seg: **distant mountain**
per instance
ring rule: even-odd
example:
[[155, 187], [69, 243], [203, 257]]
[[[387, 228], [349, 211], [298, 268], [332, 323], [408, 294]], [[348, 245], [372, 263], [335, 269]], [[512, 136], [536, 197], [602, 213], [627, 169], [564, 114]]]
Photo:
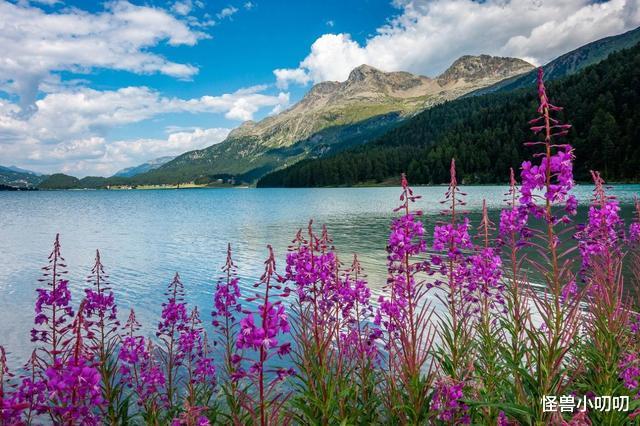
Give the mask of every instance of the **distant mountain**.
[[32, 174], [37, 176], [41, 176], [42, 174], [37, 172], [21, 168], [18, 167], [13, 165], [14, 166], [11, 166], [5, 167], [13, 171], [21, 173]]
[[[607, 58], [611, 53], [634, 46], [640, 42], [640, 27], [619, 35], [604, 38], [585, 45], [561, 56], [555, 59], [543, 66], [546, 80], [548, 81], [573, 74], [586, 67], [597, 63]], [[529, 87], [536, 82], [536, 72], [534, 70], [524, 74], [506, 79], [495, 84], [472, 92], [468, 95], [479, 95], [494, 92], [506, 92], [525, 87]]]
[[119, 171], [112, 176], [116, 177], [132, 177], [155, 169], [176, 158], [172, 156], [164, 156], [166, 157], [161, 157], [136, 166], [123, 169]]
[[78, 178], [61, 173], [56, 173], [49, 176], [38, 185], [38, 189], [67, 189], [76, 188], [79, 182]]
[[[465, 184], [507, 182], [510, 167], [517, 170], [524, 159], [531, 158], [531, 149], [522, 144], [532, 137], [526, 121], [535, 117], [538, 103], [536, 86], [533, 82], [527, 87], [520, 90], [461, 98], [423, 111], [374, 141], [324, 158], [304, 160], [292, 166], [270, 173], [258, 181], [258, 187], [297, 187], [349, 185], [368, 183], [398, 182], [401, 173], [407, 173], [409, 181], [415, 184], [440, 184], [448, 181], [450, 158], [455, 157], [459, 180]], [[553, 103], [565, 107], [562, 114], [572, 127], [565, 141], [575, 148], [574, 177], [580, 181], [590, 181], [590, 170], [597, 170], [610, 182], [640, 182], [640, 57], [640, 43], [631, 48], [610, 54], [605, 60], [585, 68], [572, 75], [547, 83], [547, 93]]]
[[463, 56], [440, 76], [434, 79], [405, 72], [384, 72], [367, 65], [354, 68], [345, 82], [328, 81], [314, 85], [303, 99], [287, 110], [258, 122], [248, 121], [230, 133], [225, 141], [201, 150], [187, 152], [153, 171], [135, 176], [138, 183], [166, 183], [193, 180], [204, 176], [225, 173], [236, 175], [247, 181], [255, 180], [270, 171], [309, 157], [318, 157], [372, 140], [420, 111], [482, 87], [491, 85], [503, 79], [529, 71], [534, 67], [521, 59], [481, 56]]
[[18, 168], [14, 166], [7, 167], [5, 166], [0, 166], [0, 184], [15, 187], [36, 187], [46, 176], [41, 175], [34, 172]]

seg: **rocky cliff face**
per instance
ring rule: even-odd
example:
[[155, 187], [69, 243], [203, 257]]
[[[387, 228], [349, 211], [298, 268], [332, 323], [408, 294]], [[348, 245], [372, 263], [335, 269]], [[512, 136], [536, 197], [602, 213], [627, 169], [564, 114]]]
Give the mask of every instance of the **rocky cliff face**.
[[347, 134], [352, 141], [362, 133], [362, 142], [366, 142], [368, 137], [378, 134], [376, 117], [380, 117], [379, 125], [385, 127], [438, 103], [456, 98], [479, 88], [491, 85], [499, 81], [531, 70], [533, 66], [522, 60], [481, 55], [460, 57], [442, 74], [434, 79], [405, 72], [384, 72], [368, 65], [362, 65], [352, 70], [347, 80], [343, 82], [324, 82], [314, 85], [300, 101], [285, 111], [257, 122], [249, 121], [232, 131], [224, 142], [201, 150], [186, 153], [157, 169], [161, 173], [174, 169], [176, 175], [193, 178], [203, 174], [227, 173], [240, 174], [253, 170], [267, 171], [320, 152], [326, 152], [342, 143]]
[[518, 58], [500, 57], [495, 57], [487, 55], [473, 56], [466, 55], [459, 58], [443, 73], [437, 79], [442, 86], [464, 82], [468, 84], [484, 84], [488, 81], [497, 81], [530, 71], [534, 67], [529, 63]]

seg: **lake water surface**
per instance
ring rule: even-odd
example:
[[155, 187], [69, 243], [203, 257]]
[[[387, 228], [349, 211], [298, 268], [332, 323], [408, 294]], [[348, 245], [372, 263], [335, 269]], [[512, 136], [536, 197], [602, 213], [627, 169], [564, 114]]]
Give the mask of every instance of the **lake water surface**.
[[[80, 298], [98, 248], [116, 295], [122, 318], [133, 307], [148, 330], [156, 326], [165, 287], [178, 271], [185, 285], [188, 301], [200, 307], [204, 319], [208, 318], [216, 278], [225, 259], [227, 242], [231, 242], [243, 287], [249, 288], [260, 275], [268, 243], [274, 246], [279, 270], [283, 272], [286, 249], [298, 228], [305, 227], [311, 217], [318, 226], [326, 222], [342, 260], [347, 262], [355, 251], [359, 254], [374, 290], [385, 284], [385, 249], [389, 221], [398, 202], [399, 188], [338, 188], [334, 189], [214, 189], [115, 191], [0, 192], [0, 343], [8, 349], [10, 361], [24, 360], [30, 351], [29, 332], [33, 323], [33, 306], [42, 266], [46, 265], [56, 233], [60, 233], [63, 255], [67, 261], [70, 283], [76, 303]], [[499, 212], [506, 186], [464, 187], [472, 220], [477, 219], [484, 197], [493, 217]], [[416, 192], [424, 197], [416, 205], [424, 211], [428, 229], [437, 221], [445, 187], [417, 187]], [[640, 185], [614, 186], [613, 193], [620, 199], [625, 219], [631, 218], [634, 194], [640, 194]], [[592, 186], [580, 186], [575, 191], [582, 204], [578, 221], [585, 216], [585, 203], [591, 196]]]

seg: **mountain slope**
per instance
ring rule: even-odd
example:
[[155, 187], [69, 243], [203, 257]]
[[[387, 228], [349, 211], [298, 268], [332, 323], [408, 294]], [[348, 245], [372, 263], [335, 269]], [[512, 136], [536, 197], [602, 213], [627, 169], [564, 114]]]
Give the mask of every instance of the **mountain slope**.
[[170, 156], [167, 156], [154, 159], [139, 165], [123, 169], [119, 171], [112, 176], [116, 177], [132, 177], [155, 169], [161, 166], [174, 159], [176, 157]]
[[348, 147], [370, 141], [417, 112], [509, 77], [529, 71], [533, 66], [520, 59], [482, 56], [463, 56], [438, 78], [433, 79], [404, 72], [384, 72], [367, 65], [356, 67], [345, 82], [323, 82], [312, 87], [302, 100], [284, 112], [257, 122], [249, 121], [232, 131], [224, 142], [204, 149], [186, 153], [155, 170], [137, 177], [136, 182], [163, 182], [194, 179], [209, 174], [227, 173], [245, 176], [250, 181], [269, 171], [308, 157], [316, 157]]
[[[586, 67], [597, 63], [607, 58], [609, 54], [624, 49], [632, 47], [640, 42], [640, 27], [622, 34], [601, 39], [580, 47], [557, 58], [545, 65], [543, 67], [547, 81], [564, 77], [573, 74]], [[479, 95], [494, 92], [506, 92], [521, 88], [528, 87], [536, 82], [536, 72], [534, 70], [524, 74], [506, 79], [491, 86], [477, 90], [468, 95]]]
[[37, 185], [47, 177], [45, 176], [13, 166], [9, 167], [0, 166], [0, 184], [16, 187], [33, 187]]
[[[489, 183], [507, 181], [509, 166], [517, 170], [522, 160], [531, 156], [522, 143], [530, 138], [527, 121], [535, 116], [537, 105], [535, 84], [526, 88], [512, 92], [462, 98], [424, 111], [374, 142], [323, 159], [305, 160], [293, 166], [265, 176], [258, 182], [258, 186], [291, 186], [296, 187], [342, 185], [351, 185], [366, 182], [383, 182], [395, 179], [403, 172], [407, 173], [410, 181], [417, 184], [442, 183], [448, 181], [448, 166], [451, 158], [455, 156], [458, 174], [465, 183]], [[589, 170], [599, 170], [608, 181], [640, 181], [640, 175], [640, 114], [640, 43], [632, 48], [611, 54], [608, 58], [569, 77], [548, 83], [548, 93], [553, 104], [565, 106], [566, 120], [573, 125], [567, 141], [574, 146], [576, 157], [574, 174], [577, 180], [589, 180]]]

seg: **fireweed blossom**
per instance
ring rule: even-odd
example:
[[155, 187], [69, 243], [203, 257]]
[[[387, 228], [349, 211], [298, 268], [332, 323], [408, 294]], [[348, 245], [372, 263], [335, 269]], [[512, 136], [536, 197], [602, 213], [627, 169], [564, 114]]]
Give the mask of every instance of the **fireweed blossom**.
[[627, 353], [621, 361], [620, 366], [620, 378], [626, 388], [634, 393], [634, 399], [640, 399], [640, 356], [636, 353]]
[[182, 363], [184, 355], [178, 348], [178, 342], [181, 332], [187, 330], [188, 326], [188, 320], [186, 303], [184, 301], [184, 287], [181, 281], [178, 272], [167, 287], [165, 294], [168, 299], [162, 305], [161, 321], [159, 322], [156, 334], [159, 338], [161, 342], [161, 349], [163, 353], [164, 369], [164, 374], [166, 378], [166, 398], [170, 408], [175, 404], [177, 395], [177, 382], [180, 378], [178, 371]]
[[[457, 383], [466, 381], [469, 374], [472, 338], [470, 323], [473, 309], [468, 297], [471, 271], [468, 267], [467, 253], [471, 252], [474, 248], [470, 234], [469, 220], [461, 209], [466, 205], [464, 198], [465, 194], [459, 188], [456, 175], [455, 159], [452, 159], [450, 169], [450, 183], [441, 203], [449, 207], [441, 212], [442, 216], [449, 219], [438, 224], [434, 227], [434, 238], [433, 249], [437, 252], [444, 252], [444, 255], [434, 254], [431, 261], [434, 265], [439, 265], [439, 275], [434, 284], [439, 291], [435, 296], [445, 305], [448, 315], [440, 321], [439, 332], [441, 343], [437, 351], [440, 362], [450, 366], [444, 373]], [[483, 274], [482, 270], [483, 262], [476, 262], [474, 274]]]
[[[401, 212], [401, 216], [392, 220], [387, 246], [387, 265], [388, 277], [384, 295], [379, 298], [379, 309], [373, 322], [386, 331], [385, 344], [387, 351], [387, 374], [386, 399], [387, 409], [403, 422], [416, 423], [424, 422], [428, 415], [428, 389], [432, 381], [430, 353], [433, 336], [430, 319], [433, 311], [426, 298], [428, 289], [425, 283], [425, 278], [432, 274], [431, 265], [426, 258], [427, 248], [424, 225], [419, 219], [422, 215], [422, 210], [411, 210], [412, 204], [421, 198], [414, 193], [403, 173], [401, 177], [401, 186], [400, 205], [393, 211]], [[402, 404], [412, 408], [399, 413], [395, 404]]]
[[472, 313], [480, 313], [488, 318], [490, 311], [498, 309], [504, 310], [504, 285], [502, 281], [502, 261], [497, 249], [492, 247], [493, 239], [491, 234], [495, 229], [495, 225], [490, 221], [485, 199], [483, 200], [482, 211], [482, 218], [478, 230], [478, 236], [482, 241], [482, 245], [474, 248], [475, 253], [468, 256], [466, 260], [466, 278], [463, 284], [463, 297], [472, 307]]
[[464, 395], [463, 391], [464, 387], [464, 383], [457, 383], [449, 377], [440, 378], [436, 383], [431, 404], [431, 408], [435, 413], [435, 419], [451, 424], [471, 424], [471, 419], [467, 412], [469, 407], [462, 402]]
[[204, 384], [215, 385], [215, 367], [212, 359], [208, 356], [209, 350], [205, 332], [204, 331], [197, 307], [195, 307], [191, 312], [188, 323], [188, 328], [181, 331], [178, 340], [178, 347], [185, 364], [187, 365], [189, 384], [193, 385], [198, 384]]
[[315, 234], [312, 227], [314, 221], [309, 221], [307, 230], [308, 234], [307, 239], [302, 236], [302, 230], [299, 230], [294, 239], [287, 255], [285, 274], [287, 280], [294, 283], [298, 299], [302, 302], [309, 302], [313, 304], [315, 322], [321, 322], [321, 315], [329, 313], [333, 305], [335, 289], [335, 272], [338, 266], [338, 261], [333, 249], [332, 243], [325, 226], [320, 237]]
[[[537, 218], [543, 218], [549, 223], [559, 221], [557, 217], [553, 216], [549, 208], [542, 208], [536, 204], [541, 199], [547, 206], [564, 203], [566, 214], [575, 215], [577, 206], [576, 198], [570, 192], [574, 185], [573, 176], [573, 148], [567, 144], [556, 144], [552, 139], [567, 135], [572, 125], [562, 123], [557, 119], [551, 116], [550, 112], [561, 112], [562, 108], [551, 104], [548, 99], [543, 79], [543, 69], [538, 68], [538, 94], [540, 101], [538, 109], [539, 116], [528, 123], [532, 125], [531, 130], [536, 134], [543, 133], [544, 141], [525, 142], [525, 146], [543, 146], [546, 152], [535, 155], [540, 161], [524, 161], [521, 166], [520, 204]], [[542, 191], [542, 195], [538, 195], [535, 191]]]
[[123, 335], [118, 357], [120, 367], [119, 371], [126, 386], [133, 391], [136, 403], [142, 411], [142, 415], [148, 422], [156, 418], [158, 409], [165, 405], [162, 393], [166, 380], [162, 370], [154, 360], [154, 350], [151, 341], [146, 342], [143, 336], [137, 334], [141, 327], [135, 316], [135, 312], [131, 310], [127, 321], [123, 329]]
[[[61, 279], [63, 275], [67, 274], [65, 261], [61, 254], [59, 237], [57, 233], [54, 243], [53, 249], [49, 256], [49, 264], [43, 268], [43, 277], [38, 281], [45, 282], [47, 287], [37, 289], [37, 298], [35, 308], [35, 327], [31, 332], [32, 341], [46, 344], [42, 349], [44, 353], [40, 357], [45, 362], [55, 363], [63, 351], [74, 313], [71, 303], [71, 294], [68, 287], [68, 280]], [[42, 371], [47, 364], [41, 366]]]
[[413, 258], [425, 253], [427, 248], [424, 225], [418, 218], [422, 216], [422, 210], [410, 211], [410, 205], [421, 197], [413, 194], [413, 190], [409, 187], [406, 177], [402, 174], [402, 192], [400, 197], [401, 205], [394, 211], [402, 211], [403, 215], [392, 220], [387, 246], [387, 265], [388, 271], [387, 288], [390, 293], [389, 297], [381, 296], [379, 300], [380, 310], [376, 318], [376, 325], [382, 325], [391, 333], [396, 333], [414, 319], [411, 310], [415, 309], [415, 300], [422, 285], [416, 282], [416, 274], [421, 271], [430, 272], [430, 264], [424, 260], [414, 263]]
[[[243, 407], [250, 412], [254, 423], [263, 426], [279, 422], [282, 406], [288, 398], [279, 388], [279, 384], [294, 373], [293, 370], [280, 367], [270, 367], [269, 361], [276, 356], [283, 356], [289, 354], [291, 344], [278, 340], [284, 335], [289, 333], [290, 329], [288, 318], [281, 300], [271, 301], [278, 296], [273, 291], [282, 291], [282, 287], [278, 282], [284, 280], [277, 274], [274, 254], [270, 244], [268, 250], [269, 254], [265, 264], [265, 269], [260, 281], [253, 286], [257, 288], [262, 288], [263, 292], [256, 292], [254, 297], [247, 299], [251, 302], [256, 301], [260, 303], [256, 312], [249, 311], [245, 317], [240, 321], [240, 330], [236, 344], [238, 348], [256, 352], [257, 359], [246, 357], [246, 361], [251, 364], [247, 372], [247, 376], [257, 390], [257, 396], [244, 391]], [[254, 315], [258, 316], [260, 322], [256, 323]]]
[[118, 330], [120, 326], [117, 316], [117, 307], [115, 301], [115, 296], [108, 281], [109, 277], [105, 272], [101, 259], [100, 253], [97, 249], [95, 259], [91, 274], [87, 277], [87, 281], [92, 287], [85, 290], [85, 320], [87, 328], [87, 336], [92, 340], [91, 351], [92, 357], [96, 359], [100, 373], [103, 396], [106, 402], [105, 415], [110, 423], [118, 423], [117, 415], [118, 407], [121, 401], [121, 387], [118, 383], [116, 360], [117, 356], [117, 346], [119, 342]]
[[91, 356], [84, 344], [83, 334], [86, 327], [84, 320], [85, 301], [83, 301], [72, 325], [73, 337], [72, 345], [68, 356], [60, 358], [47, 368], [43, 378], [48, 396], [47, 411], [55, 421], [64, 424], [98, 425], [102, 423], [101, 408], [104, 402], [100, 385], [101, 379], [100, 373], [92, 361]]
[[594, 201], [589, 208], [588, 219], [587, 223], [578, 227], [578, 231], [575, 236], [578, 241], [579, 250], [582, 257], [582, 270], [584, 271], [590, 267], [593, 259], [614, 256], [621, 256], [619, 245], [624, 234], [623, 228], [624, 224], [619, 215], [620, 207], [615, 197], [606, 194], [604, 186], [604, 181], [598, 172], [591, 171], [595, 185], [594, 196]]
[[[230, 377], [233, 376], [237, 368], [237, 364], [241, 357], [236, 355], [236, 349], [235, 344], [236, 334], [239, 327], [238, 316], [242, 311], [242, 307], [240, 301], [241, 294], [239, 286], [239, 279], [237, 276], [237, 269], [232, 257], [231, 244], [228, 244], [227, 251], [226, 262], [222, 269], [223, 275], [219, 278], [215, 289], [213, 302], [214, 308], [211, 313], [212, 317], [212, 324], [216, 330], [217, 336], [216, 342], [222, 349], [224, 353], [224, 367], [226, 375]], [[236, 386], [232, 386], [234, 390]]]
[[96, 255], [95, 262], [90, 275], [87, 280], [94, 287], [89, 289], [85, 289], [85, 320], [89, 327], [94, 328], [94, 334], [98, 336], [101, 349], [104, 350], [107, 344], [106, 340], [110, 334], [116, 331], [120, 325], [117, 319], [117, 307], [115, 301], [115, 296], [107, 280], [109, 276], [105, 274], [104, 267], [101, 261], [100, 252], [96, 249]]
[[[527, 334], [537, 336], [529, 339], [530, 347], [529, 353], [534, 354], [529, 360], [531, 376], [527, 378], [536, 389], [536, 395], [564, 395], [568, 382], [556, 379], [569, 374], [571, 342], [578, 338], [582, 319], [580, 307], [583, 291], [577, 288], [574, 270], [574, 258], [569, 250], [561, 249], [567, 237], [572, 234], [571, 217], [576, 214], [577, 202], [571, 191], [574, 185], [573, 176], [573, 148], [568, 144], [558, 142], [558, 138], [567, 135], [571, 126], [562, 123], [555, 116], [563, 109], [550, 103], [543, 79], [543, 69], [538, 69], [538, 117], [530, 121], [532, 131], [540, 140], [525, 142], [526, 147], [540, 148], [540, 152], [534, 155], [534, 161], [524, 161], [521, 167], [520, 208], [525, 209], [530, 217], [541, 220], [541, 229], [532, 228], [532, 234], [527, 243], [535, 249], [540, 262], [527, 255], [526, 260], [544, 281], [546, 289], [542, 295], [533, 291], [527, 292], [542, 320], [542, 325], [527, 325]], [[539, 400], [534, 406], [535, 418], [545, 422], [556, 421], [556, 414], [545, 412]]]
[[340, 335], [341, 344], [345, 351], [345, 356], [358, 361], [361, 369], [370, 364], [376, 364], [379, 360], [379, 350], [376, 342], [381, 336], [381, 330], [373, 324], [375, 314], [371, 301], [371, 292], [365, 279], [358, 257], [354, 254], [352, 265], [345, 273], [339, 292], [340, 298], [339, 305], [341, 309], [342, 316], [345, 320], [345, 326]]
[[498, 229], [499, 233], [499, 243], [501, 246], [507, 244], [514, 248], [518, 248], [526, 243], [526, 239], [531, 236], [531, 231], [527, 228], [528, 216], [528, 212], [526, 208], [520, 208], [518, 203], [519, 195], [519, 189], [517, 185], [513, 168], [510, 168], [510, 185], [509, 190], [505, 195], [505, 202], [509, 208], [501, 210], [499, 225]]
[[20, 424], [22, 413], [29, 405], [24, 400], [20, 398], [20, 393], [15, 391], [10, 393], [10, 389], [12, 388], [11, 381], [14, 376], [10, 371], [8, 367], [5, 350], [3, 346], [0, 346], [0, 424], [5, 425], [9, 425]]

